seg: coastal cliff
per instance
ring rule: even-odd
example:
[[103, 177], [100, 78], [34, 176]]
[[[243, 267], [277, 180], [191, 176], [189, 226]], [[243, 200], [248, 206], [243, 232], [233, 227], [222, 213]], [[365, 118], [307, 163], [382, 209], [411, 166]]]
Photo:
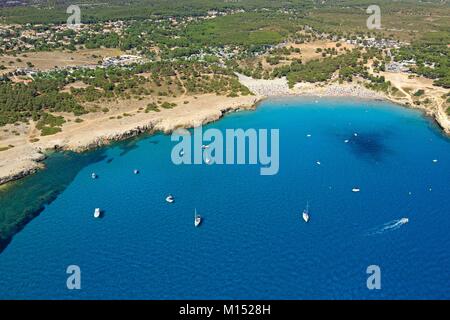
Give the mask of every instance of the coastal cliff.
[[[182, 105], [173, 109], [164, 110], [158, 113], [137, 113], [133, 116], [118, 120], [104, 119], [94, 119], [78, 124], [74, 124], [63, 129], [62, 133], [40, 139], [37, 143], [27, 143], [1, 152], [0, 162], [0, 185], [19, 179], [34, 173], [44, 167], [43, 161], [46, 157], [45, 152], [49, 150], [60, 150], [82, 152], [107, 145], [112, 142], [128, 139], [146, 133], [162, 132], [168, 134], [179, 128], [190, 128], [216, 121], [228, 113], [248, 109], [252, 109], [262, 97], [256, 96], [247, 96], [234, 98], [205, 95], [196, 98], [192, 105]], [[140, 107], [137, 101], [135, 108]]]
[[[20, 179], [24, 177], [34, 173], [45, 166], [41, 162], [46, 159], [46, 155], [38, 150], [33, 149], [29, 148], [23, 148], [22, 159], [18, 158], [15, 156], [11, 159], [10, 164], [2, 165], [0, 168], [0, 185], [4, 184], [11, 181]], [[7, 158], [1, 160], [1, 162], [8, 162]], [[16, 149], [14, 153], [16, 153]]]
[[450, 119], [445, 110], [445, 101], [442, 97], [446, 92], [444, 89], [433, 86], [432, 81], [425, 79], [421, 79], [421, 82], [415, 83], [406, 76], [386, 72], [382, 74], [396, 86], [400, 88], [405, 84], [418, 90], [422, 88], [422, 84], [426, 85], [425, 92], [429, 93], [431, 98], [429, 104], [417, 104], [415, 99], [403, 89], [398, 90], [403, 96], [397, 96], [368, 89], [360, 84], [350, 83], [298, 83], [293, 88], [289, 88], [287, 79], [283, 78], [270, 80], [254, 79], [237, 73], [237, 75], [241, 83], [249, 88], [252, 92], [264, 97], [279, 96], [306, 96], [329, 97], [351, 97], [367, 99], [380, 99], [387, 100], [405, 107], [421, 110], [428, 116], [434, 119], [441, 128], [445, 134], [450, 135]]

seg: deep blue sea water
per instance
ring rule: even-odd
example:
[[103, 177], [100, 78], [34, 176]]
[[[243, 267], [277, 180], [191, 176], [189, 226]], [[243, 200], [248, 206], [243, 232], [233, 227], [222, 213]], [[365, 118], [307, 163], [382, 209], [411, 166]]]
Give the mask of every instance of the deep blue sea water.
[[[208, 126], [223, 130], [229, 128], [280, 128], [280, 172], [274, 176], [260, 176], [258, 166], [216, 165], [174, 166], [169, 155], [174, 144], [168, 136], [156, 135], [94, 151], [96, 161], [83, 165], [54, 201], [19, 233], [0, 255], [0, 298], [101, 299], [387, 299], [450, 299], [450, 142], [431, 121], [415, 111], [405, 109], [386, 102], [334, 99], [282, 98], [263, 101], [256, 111], [236, 113]], [[66, 268], [70, 265], [80, 265], [82, 290], [69, 291], [66, 287]], [[368, 290], [366, 269], [370, 264], [381, 267], [381, 290]], [[69, 157], [57, 171], [50, 167], [40, 175], [55, 182], [64, 167], [72, 168], [78, 157]], [[203, 226], [193, 228], [193, 211], [195, 206], [204, 218]], [[311, 220], [307, 225], [300, 219], [307, 200], [310, 205]], [[105, 217], [100, 220], [92, 219], [95, 207], [105, 209]], [[176, 202], [171, 206], [163, 200], [169, 192], [175, 196]], [[390, 228], [403, 217], [409, 217], [409, 223]], [[98, 172], [99, 180], [90, 179], [91, 172]], [[133, 175], [133, 168], [140, 168], [140, 175]], [[361, 193], [352, 193], [354, 187], [360, 187]]]

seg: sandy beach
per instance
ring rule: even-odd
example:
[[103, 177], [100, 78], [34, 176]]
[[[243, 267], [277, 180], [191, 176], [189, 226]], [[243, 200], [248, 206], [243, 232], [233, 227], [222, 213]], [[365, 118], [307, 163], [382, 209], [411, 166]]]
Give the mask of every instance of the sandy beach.
[[341, 84], [329, 84], [325, 85], [321, 84], [305, 83], [297, 83], [291, 90], [289, 87], [286, 78], [282, 78], [271, 80], [263, 80], [255, 79], [239, 74], [238, 75], [240, 82], [249, 88], [254, 93], [260, 96], [268, 97], [277, 96], [307, 96], [330, 97], [353, 97], [379, 99], [385, 98], [385, 96], [379, 93], [369, 90], [362, 86], [357, 84], [349, 84], [345, 83]]
[[[324, 84], [308, 83], [298, 83], [291, 90], [285, 78], [270, 80], [262, 80], [254, 79], [238, 74], [239, 80], [257, 95], [265, 97], [282, 96], [306, 96], [329, 97], [351, 97], [367, 99], [384, 99], [409, 108], [413, 108], [421, 110], [436, 121], [446, 134], [450, 135], [450, 119], [446, 112], [446, 105], [443, 96], [449, 91], [433, 85], [433, 81], [422, 77], [417, 77], [413, 79], [409, 78], [408, 74], [383, 72], [382, 75], [394, 86], [399, 89], [398, 94], [394, 95], [370, 90], [358, 83], [336, 83], [338, 82]], [[426, 104], [416, 104], [413, 94], [418, 90], [425, 90], [425, 95], [430, 101]]]

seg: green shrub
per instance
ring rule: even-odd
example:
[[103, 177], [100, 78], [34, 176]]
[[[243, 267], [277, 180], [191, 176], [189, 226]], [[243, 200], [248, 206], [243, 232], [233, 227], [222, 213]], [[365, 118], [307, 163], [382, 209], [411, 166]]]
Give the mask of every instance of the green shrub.
[[43, 127], [41, 130], [41, 136], [46, 136], [55, 134], [62, 131], [60, 127]]

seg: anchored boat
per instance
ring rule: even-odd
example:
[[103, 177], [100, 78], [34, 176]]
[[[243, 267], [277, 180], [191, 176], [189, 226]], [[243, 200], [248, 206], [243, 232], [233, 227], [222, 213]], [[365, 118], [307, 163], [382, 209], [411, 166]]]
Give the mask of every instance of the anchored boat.
[[302, 217], [305, 222], [308, 223], [310, 218], [309, 213], [309, 203], [307, 203], [307, 205], [305, 209], [302, 214]]
[[201, 216], [197, 214], [197, 210], [195, 208], [194, 224], [195, 227], [201, 226], [200, 225], [202, 221], [202, 220]]

